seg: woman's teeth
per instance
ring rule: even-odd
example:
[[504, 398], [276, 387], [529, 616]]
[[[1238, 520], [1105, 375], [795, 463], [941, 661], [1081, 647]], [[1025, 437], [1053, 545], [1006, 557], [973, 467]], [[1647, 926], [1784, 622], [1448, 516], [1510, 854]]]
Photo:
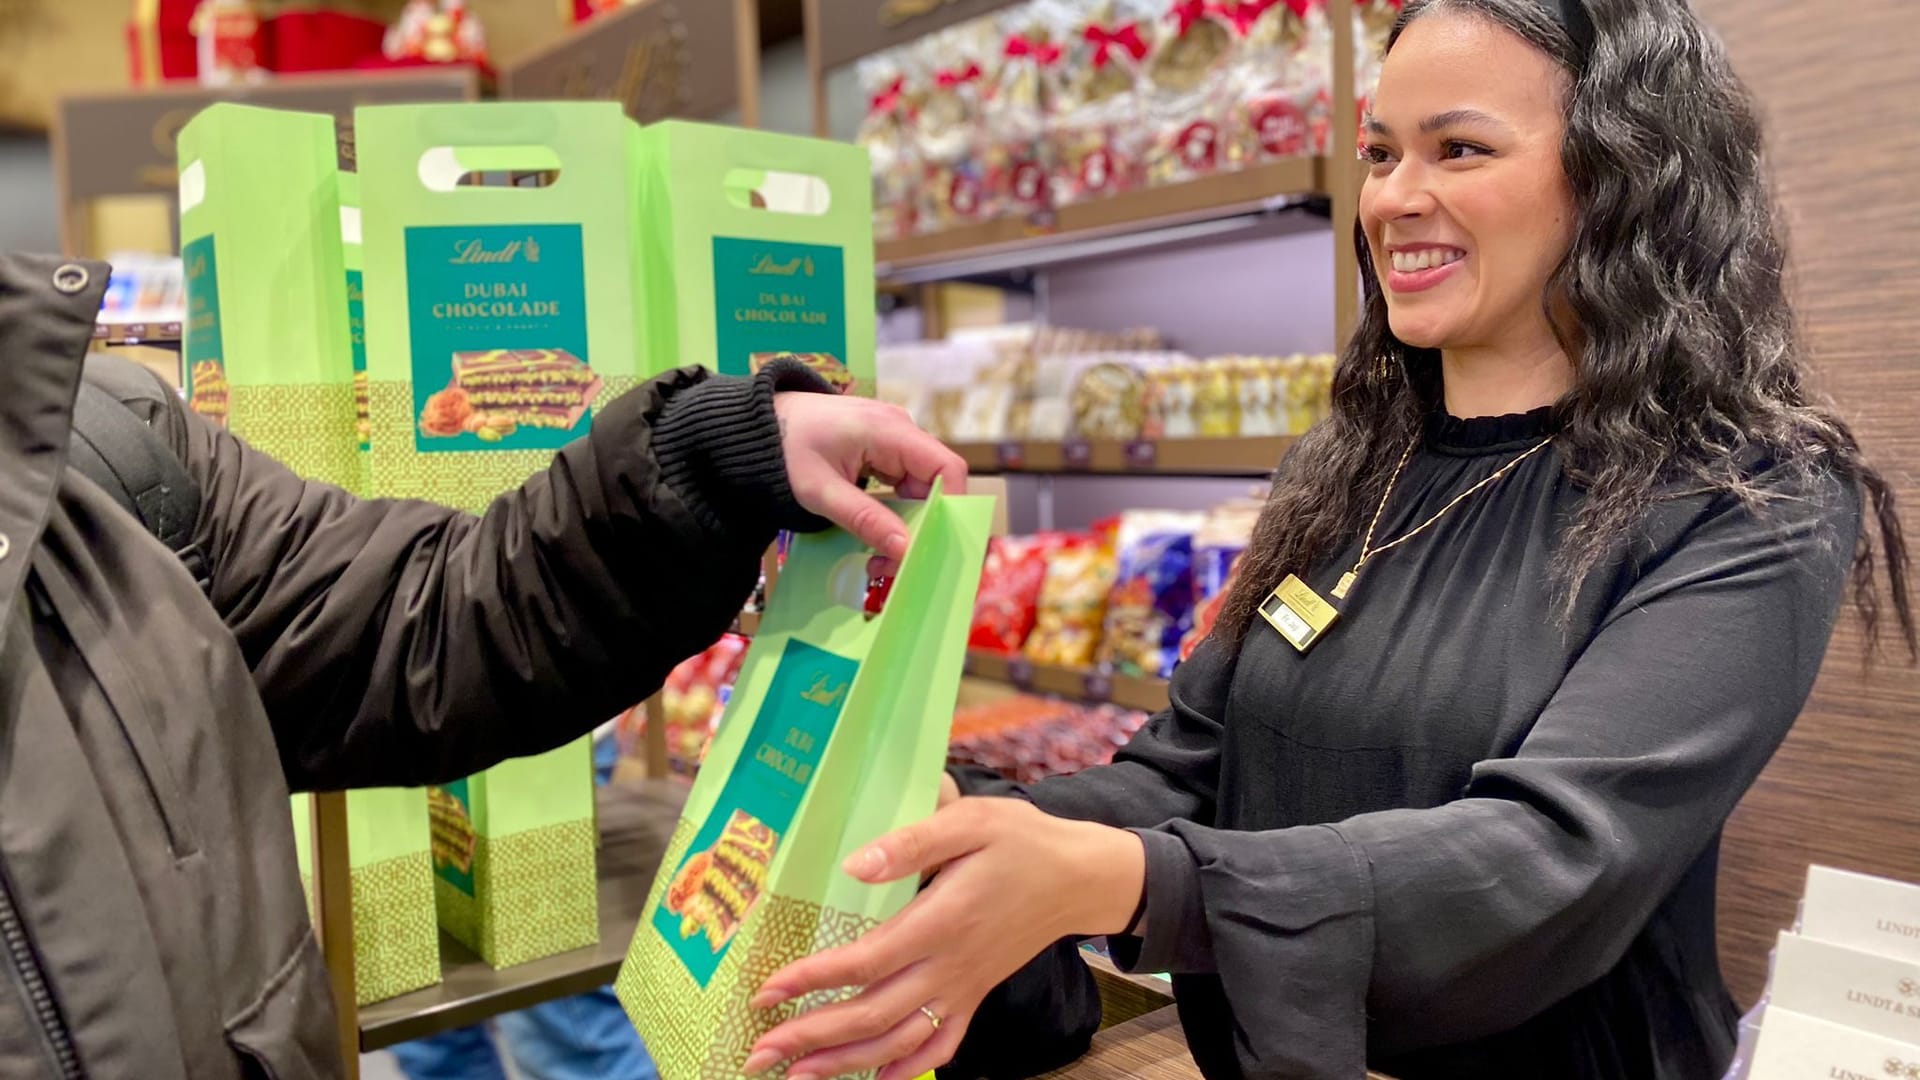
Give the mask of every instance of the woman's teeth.
[[1412, 251], [1395, 251], [1390, 253], [1392, 268], [1399, 272], [1412, 272], [1445, 266], [1464, 258], [1465, 252], [1459, 249], [1447, 248], [1429, 248]]

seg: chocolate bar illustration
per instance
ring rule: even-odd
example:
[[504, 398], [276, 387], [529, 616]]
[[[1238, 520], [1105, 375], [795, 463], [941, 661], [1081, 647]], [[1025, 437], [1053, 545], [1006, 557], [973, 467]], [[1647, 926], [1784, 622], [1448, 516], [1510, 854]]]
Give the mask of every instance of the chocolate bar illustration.
[[465, 392], [474, 410], [509, 421], [521, 427], [572, 430], [591, 407], [603, 387], [603, 380], [584, 362], [563, 349], [522, 349], [457, 352], [452, 356], [453, 384]]
[[767, 825], [743, 811], [736, 810], [713, 847], [691, 857], [670, 885], [666, 899], [667, 911], [682, 916], [681, 935], [683, 939], [702, 933], [713, 951], [718, 952], [738, 931], [766, 887], [767, 875], [780, 838]]

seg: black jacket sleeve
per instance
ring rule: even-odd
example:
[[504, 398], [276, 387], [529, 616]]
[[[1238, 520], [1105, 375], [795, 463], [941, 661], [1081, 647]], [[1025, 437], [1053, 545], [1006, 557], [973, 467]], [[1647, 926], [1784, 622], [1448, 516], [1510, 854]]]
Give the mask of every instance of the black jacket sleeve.
[[818, 524], [797, 507], [787, 482], [771, 398], [796, 376], [776, 371], [747, 382], [688, 369], [646, 383], [599, 410], [590, 433], [558, 452], [549, 468], [497, 499], [480, 518], [423, 502], [360, 499], [331, 486], [303, 481], [266, 455], [176, 405], [155, 419], [203, 491], [196, 540], [212, 564], [211, 599], [241, 644], [271, 718], [288, 780], [296, 790], [419, 784], [466, 775], [504, 759], [561, 746], [654, 692], [675, 663], [709, 644], [727, 628], [756, 582], [758, 559], [780, 528]]

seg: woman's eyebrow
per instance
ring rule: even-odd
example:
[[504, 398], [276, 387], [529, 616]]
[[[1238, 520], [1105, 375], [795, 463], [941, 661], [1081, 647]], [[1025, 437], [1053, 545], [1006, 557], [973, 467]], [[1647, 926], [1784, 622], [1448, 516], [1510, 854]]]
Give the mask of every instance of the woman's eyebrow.
[[1487, 113], [1472, 108], [1460, 108], [1446, 111], [1432, 115], [1421, 121], [1419, 128], [1421, 132], [1429, 134], [1448, 127], [1459, 126], [1489, 126], [1507, 130], [1512, 130], [1505, 122]]
[[[1420, 132], [1428, 134], [1452, 126], [1490, 126], [1510, 131], [1510, 125], [1488, 113], [1473, 108], [1462, 108], [1449, 110], [1429, 116], [1420, 122], [1418, 126]], [[1384, 136], [1392, 136], [1390, 127], [1370, 113], [1366, 118], [1365, 126], [1368, 133]]]

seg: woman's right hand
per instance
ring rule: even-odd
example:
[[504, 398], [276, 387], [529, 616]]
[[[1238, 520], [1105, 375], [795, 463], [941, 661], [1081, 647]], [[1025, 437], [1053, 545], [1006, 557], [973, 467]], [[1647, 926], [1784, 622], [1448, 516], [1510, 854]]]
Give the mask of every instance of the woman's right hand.
[[960, 798], [961, 794], [956, 781], [951, 773], [942, 771], [940, 786], [937, 805], [937, 809], [943, 809]]

